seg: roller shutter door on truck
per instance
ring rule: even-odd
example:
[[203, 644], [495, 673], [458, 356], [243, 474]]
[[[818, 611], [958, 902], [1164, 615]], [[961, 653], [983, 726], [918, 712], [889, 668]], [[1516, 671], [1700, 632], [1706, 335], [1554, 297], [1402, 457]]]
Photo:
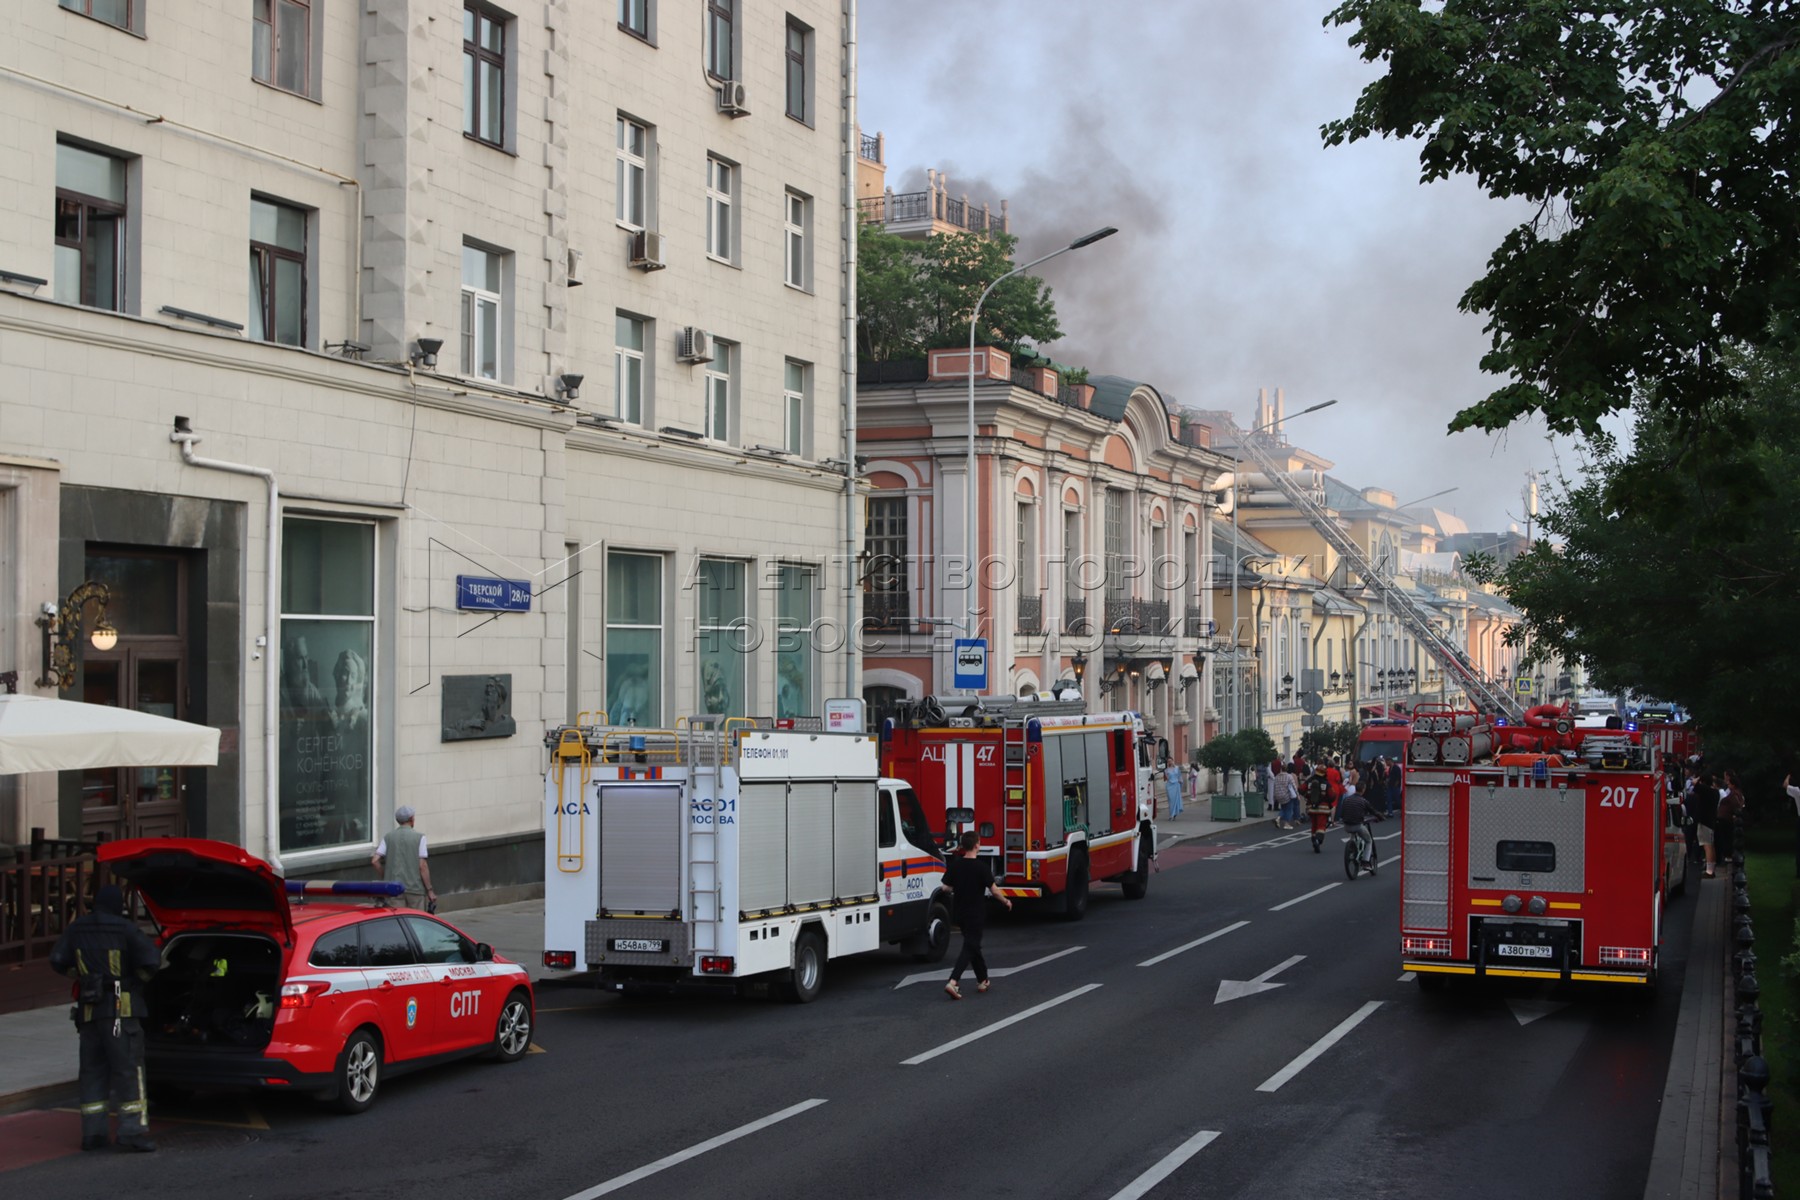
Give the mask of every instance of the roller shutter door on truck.
[[681, 838], [687, 816], [679, 787], [635, 784], [599, 788], [600, 908], [613, 912], [672, 912], [681, 910]]

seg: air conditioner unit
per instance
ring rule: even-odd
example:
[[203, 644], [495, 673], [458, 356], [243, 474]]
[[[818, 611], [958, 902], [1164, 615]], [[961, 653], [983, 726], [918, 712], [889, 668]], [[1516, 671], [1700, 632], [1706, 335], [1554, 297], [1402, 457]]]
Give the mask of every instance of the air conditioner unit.
[[630, 265], [634, 268], [649, 271], [665, 268], [662, 234], [651, 230], [640, 230], [632, 233], [630, 239]]
[[747, 96], [745, 86], [741, 82], [730, 80], [717, 82], [719, 107], [719, 112], [735, 117], [747, 116], [750, 112], [747, 106]]
[[711, 336], [706, 330], [690, 326], [682, 329], [678, 339], [678, 358], [685, 362], [694, 363], [710, 361], [714, 355]]

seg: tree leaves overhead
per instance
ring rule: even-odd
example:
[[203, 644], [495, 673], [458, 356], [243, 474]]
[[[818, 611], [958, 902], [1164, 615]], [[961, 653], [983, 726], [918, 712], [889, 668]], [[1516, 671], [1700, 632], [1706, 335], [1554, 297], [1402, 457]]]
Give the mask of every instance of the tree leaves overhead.
[[1708, 423], [1737, 382], [1721, 353], [1731, 346], [1792, 347], [1800, 288], [1800, 197], [1794, 174], [1800, 140], [1794, 109], [1800, 90], [1800, 6], [1786, 0], [1447, 0], [1426, 10], [1418, 0], [1345, 0], [1325, 19], [1328, 26], [1351, 27], [1350, 43], [1366, 61], [1386, 63], [1386, 74], [1364, 89], [1351, 115], [1322, 127], [1328, 146], [1378, 135], [1419, 139], [1422, 183], [1467, 173], [1494, 197], [1535, 202], [1534, 216], [1508, 233], [1460, 301], [1463, 311], [1486, 315], [1490, 346], [1480, 365], [1510, 381], [1456, 416], [1449, 427], [1496, 430], [1539, 412], [1554, 432], [1596, 434], [1600, 418], [1631, 405], [1635, 390], [1655, 382], [1655, 403], [1689, 428]]
[[[858, 232], [858, 354], [867, 360], [886, 361], [922, 356], [928, 349], [967, 346], [970, 317], [983, 289], [1012, 268], [1011, 255], [1017, 239], [1007, 234], [951, 233], [920, 240], [904, 239], [865, 223]], [[1034, 275], [1018, 275], [999, 285], [982, 306], [977, 341], [1016, 351], [1021, 342], [1046, 343], [1062, 337], [1049, 289]]]

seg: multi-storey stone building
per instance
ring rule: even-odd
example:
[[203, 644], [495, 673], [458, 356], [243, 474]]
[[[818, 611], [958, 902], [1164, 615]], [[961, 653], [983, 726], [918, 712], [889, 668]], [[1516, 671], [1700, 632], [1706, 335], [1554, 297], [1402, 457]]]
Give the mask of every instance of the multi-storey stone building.
[[[545, 727], [594, 709], [648, 726], [699, 710], [791, 716], [856, 688], [844, 560], [861, 534], [846, 446], [855, 162], [852, 11], [824, 0], [515, 0], [507, 6], [420, 0], [19, 0], [0, 60], [0, 663], [28, 691], [135, 706], [217, 726], [225, 732], [217, 768], [74, 773], [0, 780], [0, 842], [39, 826], [69, 838], [174, 833], [227, 838], [315, 871], [365, 860], [399, 802], [419, 809], [441, 880], [463, 889], [528, 882], [539, 869]], [[88, 581], [108, 584], [116, 646], [99, 651], [79, 637], [101, 619], [94, 602], [59, 629], [78, 649], [73, 677], [44, 686], [39, 614]]]

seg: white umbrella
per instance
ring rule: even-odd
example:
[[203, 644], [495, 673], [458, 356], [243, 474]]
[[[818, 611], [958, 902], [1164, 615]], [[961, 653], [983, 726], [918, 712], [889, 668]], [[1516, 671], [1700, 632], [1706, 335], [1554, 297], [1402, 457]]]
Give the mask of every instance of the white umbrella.
[[28, 695], [0, 695], [0, 775], [107, 767], [154, 766], [216, 766], [218, 759], [218, 729], [116, 707]]

